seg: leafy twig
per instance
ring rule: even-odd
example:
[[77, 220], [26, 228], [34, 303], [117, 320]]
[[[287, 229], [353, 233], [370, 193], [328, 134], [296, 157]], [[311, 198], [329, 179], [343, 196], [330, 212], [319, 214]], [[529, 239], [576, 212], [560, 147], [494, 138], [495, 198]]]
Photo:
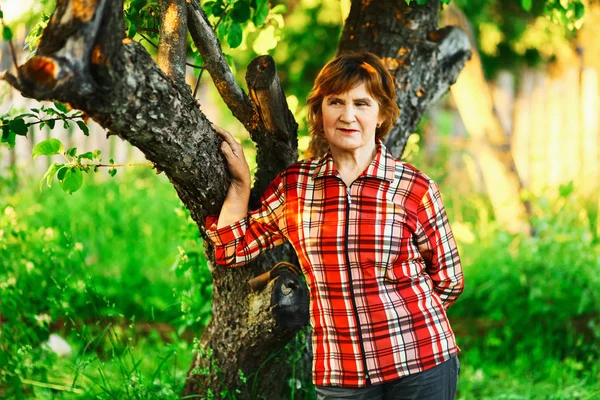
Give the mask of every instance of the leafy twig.
[[[229, 4], [227, 4], [221, 15], [219, 19], [213, 28], [213, 31], [216, 36], [217, 29], [220, 24], [224, 18], [227, 14], [227, 11], [229, 7]], [[196, 97], [199, 86], [203, 73], [205, 69], [201, 69], [197, 80], [195, 86], [193, 94], [194, 99]]]
[[119, 164], [99, 164], [87, 163], [85, 164], [77, 164], [77, 166], [84, 167], [84, 166], [99, 167], [119, 167], [138, 166], [147, 166], [154, 167], [155, 164], [151, 163], [139, 163]]

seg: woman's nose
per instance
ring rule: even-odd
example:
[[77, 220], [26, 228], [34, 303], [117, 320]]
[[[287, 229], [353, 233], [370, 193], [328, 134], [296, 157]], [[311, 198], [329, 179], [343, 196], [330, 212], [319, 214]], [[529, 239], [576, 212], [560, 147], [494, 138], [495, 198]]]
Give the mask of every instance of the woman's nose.
[[354, 109], [351, 105], [346, 105], [344, 108], [340, 117], [341, 122], [354, 122], [355, 118], [355, 114]]

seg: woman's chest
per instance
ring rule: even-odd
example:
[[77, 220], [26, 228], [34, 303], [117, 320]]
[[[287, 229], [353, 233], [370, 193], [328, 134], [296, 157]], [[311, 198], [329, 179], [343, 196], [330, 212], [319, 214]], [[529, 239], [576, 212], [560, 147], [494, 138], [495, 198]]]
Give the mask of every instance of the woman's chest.
[[388, 182], [376, 179], [358, 180], [348, 187], [340, 179], [330, 178], [317, 180], [291, 196], [286, 196], [286, 212], [285, 217], [288, 237], [301, 259], [310, 264], [316, 265], [360, 262], [391, 263], [413, 251], [416, 221], [411, 210], [391, 188]]

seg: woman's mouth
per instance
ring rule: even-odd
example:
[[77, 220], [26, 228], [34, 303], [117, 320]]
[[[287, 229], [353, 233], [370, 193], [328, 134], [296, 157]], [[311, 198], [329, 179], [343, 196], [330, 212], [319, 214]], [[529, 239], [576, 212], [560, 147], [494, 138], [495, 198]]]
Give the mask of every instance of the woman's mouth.
[[339, 128], [338, 128], [340, 131], [346, 134], [352, 134], [358, 132], [358, 130], [349, 129]]

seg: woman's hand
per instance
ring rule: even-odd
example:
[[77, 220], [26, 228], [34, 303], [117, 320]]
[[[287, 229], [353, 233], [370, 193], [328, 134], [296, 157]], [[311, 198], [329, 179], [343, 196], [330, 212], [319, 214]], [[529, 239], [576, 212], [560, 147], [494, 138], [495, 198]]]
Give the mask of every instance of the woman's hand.
[[235, 186], [237, 190], [250, 190], [251, 180], [249, 167], [244, 155], [243, 148], [230, 133], [214, 124], [212, 125], [215, 130], [224, 140], [221, 145], [221, 150], [225, 156], [232, 181], [231, 184]]
[[249, 201], [251, 185], [251, 180], [249, 168], [241, 144], [238, 143], [229, 132], [213, 124], [212, 126], [216, 131], [224, 140], [221, 145], [221, 150], [225, 156], [232, 181], [227, 194], [220, 213], [217, 225], [218, 228], [232, 224], [246, 217], [248, 210], [247, 206]]

